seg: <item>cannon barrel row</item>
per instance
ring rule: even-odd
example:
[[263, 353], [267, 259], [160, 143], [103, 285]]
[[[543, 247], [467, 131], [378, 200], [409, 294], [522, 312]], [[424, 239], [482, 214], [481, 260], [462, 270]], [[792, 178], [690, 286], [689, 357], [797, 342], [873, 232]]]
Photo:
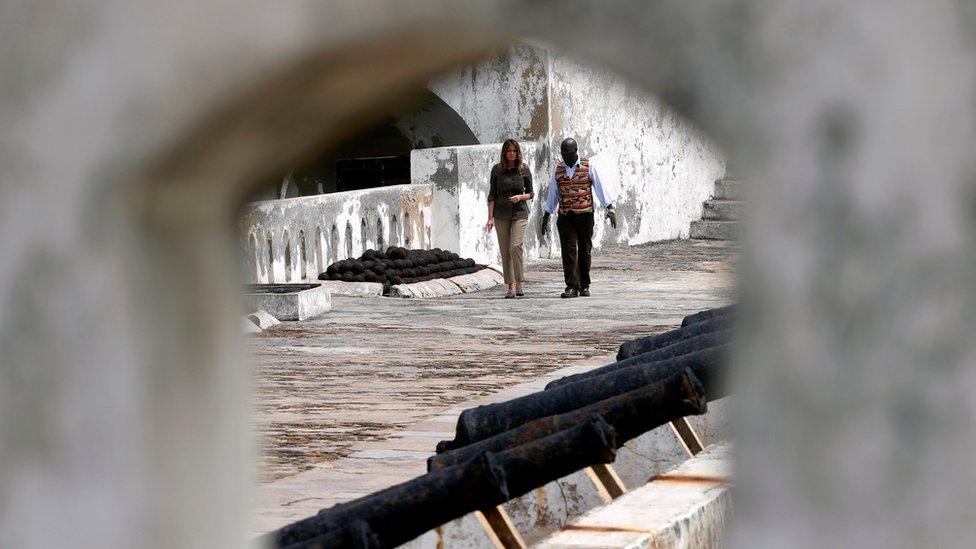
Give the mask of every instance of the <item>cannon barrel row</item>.
[[510, 498], [519, 497], [537, 488], [582, 469], [596, 464], [613, 462], [616, 457], [616, 451], [618, 447], [616, 430], [600, 415], [595, 413], [577, 425], [526, 444], [520, 445], [496, 454], [505, 473]]
[[563, 377], [549, 383], [545, 388], [547, 390], [585, 379], [592, 378], [625, 368], [641, 364], [646, 364], [678, 357], [698, 351], [728, 343], [730, 338], [730, 330], [721, 330], [704, 334], [676, 342], [668, 346], [612, 363], [608, 365], [588, 371]]
[[[396, 547], [433, 528], [476, 510], [488, 509], [583, 468], [600, 463], [608, 463], [614, 461], [617, 445], [615, 430], [598, 414], [593, 414], [576, 425], [531, 442], [500, 452], [484, 452], [462, 464], [438, 470], [353, 501], [322, 510], [316, 515], [289, 525], [271, 534], [269, 541], [276, 547], [344, 546], [360, 547], [364, 539], [367, 547]], [[363, 522], [368, 528], [350, 529], [349, 525], [357, 520]]]
[[474, 458], [482, 452], [497, 452], [521, 445], [566, 429], [595, 414], [599, 414], [613, 427], [617, 435], [618, 448], [631, 439], [677, 418], [705, 413], [706, 401], [703, 387], [690, 369], [685, 369], [659, 382], [644, 386], [619, 396], [603, 400], [567, 413], [540, 418], [491, 437], [448, 452], [435, 455], [428, 459], [428, 470], [438, 470], [454, 466]]
[[732, 304], [727, 306], [705, 310], [684, 317], [681, 326], [683, 327], [698, 323], [716, 317], [735, 313], [736, 304]]
[[437, 445], [437, 453], [443, 453], [490, 437], [540, 418], [565, 413], [602, 400], [623, 394], [646, 385], [658, 382], [683, 370], [688, 367], [701, 382], [709, 399], [716, 399], [725, 393], [719, 382], [719, 368], [724, 365], [727, 352], [727, 346], [718, 346], [667, 360], [632, 366], [597, 377], [585, 379], [548, 390], [538, 392], [504, 402], [481, 406], [463, 411], [458, 418], [454, 441], [443, 441]]
[[[493, 455], [484, 453], [476, 459], [456, 467], [421, 476], [361, 498], [322, 510], [316, 515], [288, 525], [269, 535], [275, 547], [283, 547], [341, 531], [346, 524], [359, 520], [366, 522], [377, 536], [385, 542], [389, 541], [390, 532], [400, 530], [407, 535], [411, 534], [410, 521], [435, 521], [432, 527], [462, 515], [469, 510], [489, 507], [509, 497], [502, 469]], [[410, 539], [431, 528], [424, 528], [404, 540]], [[453, 509], [463, 510], [455, 516]]]
[[688, 315], [679, 329], [621, 344], [617, 362], [592, 371], [553, 381], [542, 391], [516, 399], [463, 411], [459, 418], [455, 439], [438, 443], [437, 454], [428, 460], [427, 474], [367, 496], [320, 511], [316, 516], [301, 520], [267, 535], [263, 541], [285, 548], [348, 547], [361, 549], [399, 546], [429, 530], [473, 511], [488, 509], [586, 467], [615, 460], [616, 450], [629, 440], [677, 418], [706, 412], [706, 399], [717, 399], [727, 394], [722, 377], [725, 367], [733, 305]]
[[621, 344], [616, 357], [618, 361], [666, 347], [691, 338], [720, 330], [729, 329], [732, 319], [732, 315], [723, 315], [655, 335], [636, 339]]

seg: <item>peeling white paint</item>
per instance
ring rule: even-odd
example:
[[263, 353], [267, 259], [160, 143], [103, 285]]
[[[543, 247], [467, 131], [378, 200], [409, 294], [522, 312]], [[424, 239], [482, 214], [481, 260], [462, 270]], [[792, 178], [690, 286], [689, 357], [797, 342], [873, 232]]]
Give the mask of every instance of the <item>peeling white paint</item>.
[[[303, 227], [307, 236], [320, 226], [327, 236], [335, 224], [339, 237], [337, 246], [318, 245], [306, 251], [306, 271], [310, 274], [347, 255], [359, 256], [366, 247], [377, 247], [380, 233], [386, 246], [394, 242], [413, 247], [441, 247], [486, 264], [501, 261], [495, 232], [485, 232], [489, 173], [499, 156], [502, 140], [513, 137], [521, 140], [524, 157], [533, 175], [536, 197], [531, 206], [524, 251], [528, 259], [559, 256], [559, 245], [554, 226], [545, 238], [540, 234], [542, 208], [561, 139], [572, 136], [579, 142], [581, 155], [592, 160], [614, 200], [619, 225], [612, 230], [601, 207], [597, 207], [593, 243], [595, 248], [688, 237], [690, 221], [701, 218], [703, 201], [711, 194], [714, 181], [724, 176], [725, 162], [720, 152], [698, 131], [655, 98], [635, 89], [610, 70], [589, 64], [563, 53], [518, 43], [480, 63], [464, 67], [430, 82], [429, 87], [461, 116], [484, 145], [460, 146], [420, 149], [411, 152], [411, 183], [430, 188], [429, 200], [397, 215], [396, 196], [413, 186], [363, 191], [384, 199], [364, 198], [356, 192], [261, 203], [254, 207], [269, 222], [261, 228], [273, 232], [273, 277], [277, 282], [285, 279], [283, 230], [289, 230], [292, 250], [298, 249], [297, 234]], [[257, 237], [259, 251], [248, 250], [248, 272], [265, 281], [269, 277], [252, 258], [267, 256], [266, 241]], [[318, 216], [314, 225], [308, 214], [291, 215], [296, 200], [311, 200], [300, 208], [312, 208]], [[301, 266], [293, 260], [290, 279], [301, 279]], [[385, 220], [376, 228], [376, 218]]]
[[454, 71], [431, 82], [428, 86], [463, 118], [482, 142], [495, 141], [480, 148], [448, 147], [412, 152], [412, 183], [435, 182], [434, 244], [483, 261], [498, 261], [497, 242], [481, 230], [486, 219], [487, 170], [494, 164], [504, 138], [521, 139], [528, 160], [530, 145], [537, 198], [526, 234], [526, 258], [552, 257], [560, 254], [556, 235], [539, 236], [542, 203], [562, 138], [573, 137], [579, 142], [581, 155], [592, 160], [615, 198], [619, 228], [612, 230], [601, 207], [597, 209], [593, 247], [636, 244], [688, 236], [690, 222], [701, 217], [703, 203], [712, 193], [714, 181], [725, 174], [725, 158], [706, 137], [655, 98], [636, 89], [610, 70], [589, 64], [564, 53], [519, 43], [483, 62]]
[[[299, 234], [305, 232], [305, 279], [313, 279], [331, 263], [349, 257], [348, 251], [351, 247], [353, 257], [364, 252], [364, 245], [374, 247], [378, 244], [377, 220], [386, 246], [405, 245], [403, 234], [411, 235], [411, 243], [421, 242], [420, 235], [430, 233], [432, 185], [401, 185], [381, 188], [253, 203], [244, 212], [241, 222], [241, 231], [245, 252], [245, 271], [253, 282], [283, 282], [288, 280], [285, 258], [286, 234], [291, 246], [290, 282], [302, 281], [301, 249]], [[269, 234], [271, 239], [271, 250], [268, 246]], [[351, 227], [351, 238], [346, 234]], [[363, 233], [363, 220], [367, 231]]]

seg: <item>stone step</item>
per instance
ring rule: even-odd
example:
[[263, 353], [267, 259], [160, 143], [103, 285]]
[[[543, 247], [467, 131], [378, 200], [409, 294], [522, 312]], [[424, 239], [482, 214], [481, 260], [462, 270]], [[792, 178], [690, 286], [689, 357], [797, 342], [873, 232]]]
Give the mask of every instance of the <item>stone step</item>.
[[703, 219], [710, 220], [736, 221], [741, 219], [741, 213], [743, 208], [744, 202], [731, 200], [719, 200], [713, 199], [705, 202]]
[[733, 240], [737, 239], [740, 225], [737, 221], [697, 220], [691, 222], [690, 233], [690, 238], [695, 239], [718, 240]]
[[713, 198], [720, 200], [742, 200], [745, 183], [741, 180], [727, 179], [716, 180], [715, 185]]

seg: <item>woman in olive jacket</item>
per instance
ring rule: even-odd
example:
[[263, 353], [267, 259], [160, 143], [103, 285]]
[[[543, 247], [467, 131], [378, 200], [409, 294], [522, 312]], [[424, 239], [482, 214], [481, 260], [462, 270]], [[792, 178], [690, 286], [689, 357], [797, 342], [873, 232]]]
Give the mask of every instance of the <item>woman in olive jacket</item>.
[[493, 167], [491, 171], [488, 200], [488, 220], [485, 227], [486, 232], [495, 227], [501, 253], [504, 277], [508, 287], [505, 298], [520, 297], [524, 295], [522, 288], [524, 270], [524, 235], [529, 212], [528, 203], [534, 197], [531, 172], [523, 161], [521, 149], [517, 141], [509, 138], [502, 145], [500, 162]]

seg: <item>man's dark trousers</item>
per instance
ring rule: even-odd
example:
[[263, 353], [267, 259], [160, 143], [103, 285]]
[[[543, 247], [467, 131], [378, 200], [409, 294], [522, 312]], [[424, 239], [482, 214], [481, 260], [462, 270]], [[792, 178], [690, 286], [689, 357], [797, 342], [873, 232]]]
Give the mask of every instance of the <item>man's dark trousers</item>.
[[557, 229], [559, 234], [564, 275], [567, 288], [574, 288], [579, 290], [590, 287], [590, 275], [592, 240], [594, 221], [594, 212], [580, 213], [567, 212], [558, 216], [557, 221]]

